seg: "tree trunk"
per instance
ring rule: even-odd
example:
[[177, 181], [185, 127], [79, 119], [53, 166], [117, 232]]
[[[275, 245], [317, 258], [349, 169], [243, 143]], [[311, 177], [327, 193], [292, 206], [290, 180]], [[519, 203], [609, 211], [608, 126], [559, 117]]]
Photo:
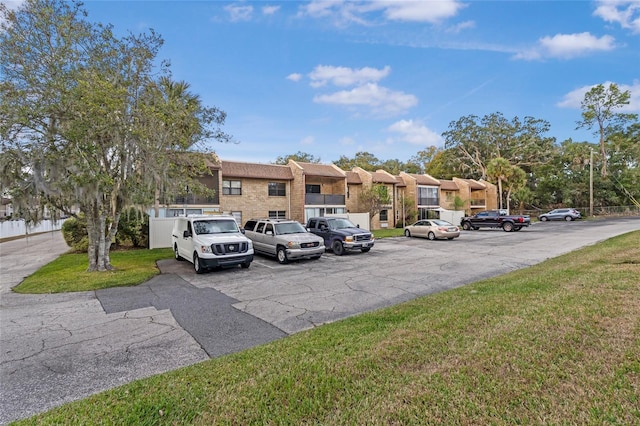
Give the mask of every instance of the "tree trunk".
[[88, 259], [89, 265], [87, 271], [91, 272], [100, 271], [108, 271], [114, 269], [110, 263], [110, 248], [112, 239], [114, 234], [107, 229], [107, 216], [102, 212], [98, 203], [95, 203], [85, 210], [87, 223], [88, 243]]
[[499, 205], [499, 209], [502, 210], [503, 208], [502, 186], [502, 179], [498, 178], [498, 187]]

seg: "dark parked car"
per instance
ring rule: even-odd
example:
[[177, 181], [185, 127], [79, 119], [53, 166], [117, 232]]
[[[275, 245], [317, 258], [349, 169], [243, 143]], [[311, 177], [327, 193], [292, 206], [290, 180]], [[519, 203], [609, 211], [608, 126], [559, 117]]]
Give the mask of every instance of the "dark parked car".
[[577, 210], [573, 208], [562, 208], [558, 209], [555, 209], [546, 213], [539, 215], [539, 221], [559, 220], [572, 221], [572, 220], [581, 219], [581, 213]]

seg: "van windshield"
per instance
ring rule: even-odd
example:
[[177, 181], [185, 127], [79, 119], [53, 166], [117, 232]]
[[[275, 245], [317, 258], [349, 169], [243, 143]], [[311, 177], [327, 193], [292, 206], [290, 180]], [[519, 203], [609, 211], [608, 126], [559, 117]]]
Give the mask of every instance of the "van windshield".
[[204, 234], [234, 233], [240, 232], [235, 220], [200, 220], [198, 221], [194, 221], [193, 224], [194, 232], [199, 235]]

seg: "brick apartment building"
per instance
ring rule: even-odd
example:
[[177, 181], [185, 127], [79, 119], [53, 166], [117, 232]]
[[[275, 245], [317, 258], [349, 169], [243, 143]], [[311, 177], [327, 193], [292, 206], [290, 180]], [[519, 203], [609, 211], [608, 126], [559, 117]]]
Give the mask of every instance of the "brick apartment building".
[[397, 177], [384, 170], [370, 172], [358, 167], [345, 171], [332, 164], [303, 163], [291, 160], [287, 165], [276, 165], [226, 161], [222, 160], [209, 163], [210, 175], [202, 178], [202, 182], [215, 191], [215, 195], [209, 198], [192, 195], [170, 199], [175, 202], [167, 205], [156, 204], [152, 214], [156, 217], [172, 217], [187, 214], [232, 214], [241, 225], [249, 219], [257, 217], [290, 218], [305, 224], [307, 218], [329, 214], [367, 213], [360, 197], [363, 191], [377, 184], [385, 187], [390, 201], [371, 220], [371, 229], [392, 227], [401, 222], [409, 207], [417, 213], [417, 219], [438, 217], [442, 210], [463, 210], [468, 214], [481, 210], [497, 208], [497, 187], [489, 182], [466, 179], [440, 180], [426, 174], [411, 174], [402, 172]]

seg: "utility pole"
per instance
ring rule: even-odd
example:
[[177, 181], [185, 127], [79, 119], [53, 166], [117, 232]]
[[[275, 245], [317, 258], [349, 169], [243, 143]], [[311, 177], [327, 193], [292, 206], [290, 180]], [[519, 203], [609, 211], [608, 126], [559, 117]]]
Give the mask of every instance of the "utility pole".
[[589, 216], [593, 217], [593, 203], [594, 205], [593, 196], [593, 148], [591, 148], [590, 153], [590, 184], [589, 189], [590, 187], [590, 212]]

